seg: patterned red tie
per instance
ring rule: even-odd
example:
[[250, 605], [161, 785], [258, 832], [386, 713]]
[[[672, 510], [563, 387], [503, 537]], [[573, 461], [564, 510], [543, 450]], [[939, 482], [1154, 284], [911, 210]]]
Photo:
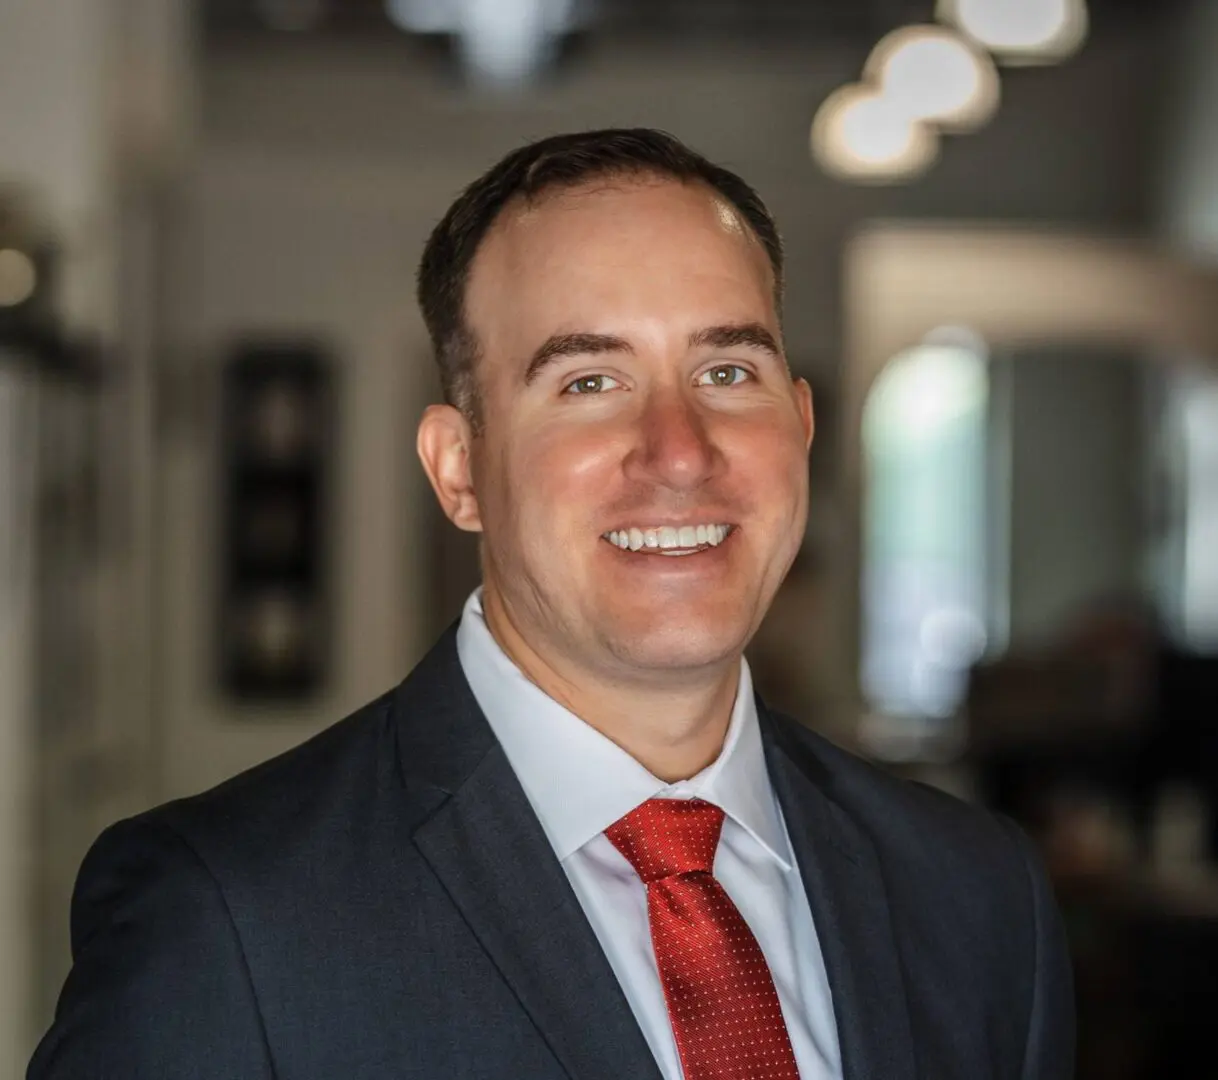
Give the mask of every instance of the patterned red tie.
[[711, 873], [725, 812], [704, 800], [650, 799], [609, 827], [604, 834], [632, 865], [647, 888], [649, 921], [654, 949], [685, 1080], [798, 1080], [798, 1072], [773, 980], [758, 943], [734, 903]]

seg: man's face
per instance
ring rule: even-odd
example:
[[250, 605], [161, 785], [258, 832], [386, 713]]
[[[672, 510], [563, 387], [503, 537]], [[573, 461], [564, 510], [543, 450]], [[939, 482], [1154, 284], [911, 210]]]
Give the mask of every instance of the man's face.
[[604, 676], [657, 682], [736, 660], [756, 629], [802, 541], [807, 509], [807, 452], [813, 428], [807, 384], [791, 380], [783, 356], [770, 267], [764, 250], [733, 209], [705, 187], [658, 180], [624, 180], [546, 196], [533, 206], [509, 208], [481, 247], [471, 271], [465, 310], [481, 350], [477, 371], [484, 427], [471, 442], [470, 468], [478, 521], [464, 524], [483, 529], [484, 604], [502, 612], [532, 650], [561, 670], [594, 670]]

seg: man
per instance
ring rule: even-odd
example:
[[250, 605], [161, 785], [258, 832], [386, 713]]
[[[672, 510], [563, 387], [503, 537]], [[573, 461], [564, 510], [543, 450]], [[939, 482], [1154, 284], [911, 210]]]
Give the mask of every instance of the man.
[[771, 217], [748, 185], [659, 132], [636, 130], [563, 135], [515, 151], [463, 193], [429, 239], [418, 290], [449, 400], [426, 411], [418, 430], [419, 456], [445, 513], [461, 529], [480, 531], [484, 582], [450, 630], [399, 688], [300, 748], [214, 790], [112, 827], [85, 860], [73, 905], [74, 967], [30, 1078], [510, 1078], [514, 1080], [915, 1080], [1066, 1080], [1072, 1057], [1070, 978], [1054, 905], [1027, 842], [1012, 827], [939, 794], [883, 775], [757, 702], [742, 655], [802, 541], [813, 412], [808, 387], [788, 372], [780, 328], [782, 249]]

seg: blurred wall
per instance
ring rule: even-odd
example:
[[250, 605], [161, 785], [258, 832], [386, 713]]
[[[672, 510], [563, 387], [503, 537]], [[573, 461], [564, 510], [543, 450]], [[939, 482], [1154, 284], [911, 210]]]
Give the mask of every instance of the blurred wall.
[[[5, 537], [0, 586], [0, 676], [0, 952], [0, 1078], [19, 1077], [39, 1018], [33, 996], [39, 957], [34, 930], [35, 905], [45, 868], [37, 856], [40, 761], [37, 734], [31, 716], [36, 680], [33, 584], [32, 507], [21, 504], [20, 491], [30, 481], [19, 451], [29, 448], [18, 436], [28, 434], [28, 392], [13, 398], [12, 372], [7, 370], [2, 426], [5, 452], [1, 530]], [[39, 218], [59, 231], [75, 237], [105, 221], [109, 190], [106, 183], [107, 131], [99, 88], [103, 85], [105, 54], [97, 41], [105, 30], [106, 14], [101, 7], [74, 0], [53, 0], [37, 11], [34, 5], [0, 4], [0, 138], [0, 173], [8, 184], [21, 183], [26, 204], [34, 195]], [[67, 302], [78, 321], [109, 322], [111, 299], [103, 274], [107, 251], [97, 244], [72, 274]]]
[[[1096, 42], [1062, 68], [1011, 72], [999, 117], [981, 134], [947, 142], [944, 158], [927, 178], [911, 186], [876, 190], [839, 185], [818, 173], [807, 156], [807, 131], [814, 108], [833, 87], [857, 77], [867, 47], [810, 43], [593, 41], [553, 83], [518, 101], [471, 99], [425, 50], [288, 41], [214, 49], [203, 62], [198, 153], [174, 208], [166, 323], [168, 396], [160, 483], [160, 703], [163, 795], [194, 791], [295, 742], [396, 681], [427, 645], [424, 585], [432, 514], [413, 452], [413, 424], [434, 386], [410, 280], [424, 237], [457, 191], [498, 156], [526, 139], [570, 128], [638, 124], [665, 127], [755, 182], [780, 219], [790, 251], [787, 333], [792, 364], [835, 394], [840, 346], [840, 263], [843, 242], [860, 223], [876, 216], [1053, 222], [1103, 231], [1140, 231], [1147, 220], [1163, 44], [1153, 37]], [[338, 644], [332, 689], [310, 709], [287, 712], [232, 708], [215, 693], [211, 649], [215, 446], [203, 389], [231, 343], [246, 333], [312, 335], [333, 347], [343, 366], [343, 428], [337, 455], [342, 478], [335, 510]], [[835, 491], [817, 491], [812, 528], [827, 544], [825, 573], [834, 574]], [[839, 448], [825, 444], [813, 453], [837, 455]]]
[[1153, 360], [1118, 352], [1060, 346], [1007, 350], [997, 361], [1008, 370], [996, 373], [997, 385], [1008, 387], [1010, 440], [1007, 456], [1009, 472], [1009, 645], [1017, 650], [1051, 644], [1067, 622], [1096, 601], [1140, 596], [1145, 582], [1146, 525], [1144, 485], [1148, 474], [1145, 389]]
[[[34, 589], [43, 553], [29, 541], [36, 531], [38, 473], [35, 453], [39, 374], [26, 371], [19, 408], [0, 421], [15, 477], [4, 496], [28, 499], [20, 521], [0, 520], [0, 530], [21, 529], [18, 546], [28, 558], [5, 566], [4, 592], [20, 587], [34, 597], [23, 621], [3, 612], [5, 660], [19, 660], [20, 672], [6, 672], [0, 699], [0, 971], [0, 1077], [22, 1076], [33, 1036], [44, 1025], [67, 962], [67, 898], [84, 849], [103, 825], [146, 804], [152, 793], [151, 728], [147, 688], [150, 543], [146, 477], [152, 464], [149, 331], [151, 291], [140, 273], [147, 269], [153, 193], [185, 151], [190, 133], [190, 5], [184, 0], [1, 0], [0, 5], [0, 186], [20, 189], [20, 204], [58, 251], [56, 306], [66, 335], [92, 340], [104, 353], [107, 378], [91, 392], [97, 423], [96, 545], [86, 566], [72, 567], [75, 611], [90, 651], [77, 669], [52, 668], [43, 649]], [[87, 707], [71, 717], [47, 716], [35, 689], [46, 680], [90, 680]], [[14, 382], [16, 368], [5, 364], [4, 376]]]
[[111, 14], [105, 3], [90, 3], [85, 0], [50, 0], [37, 4], [0, 3], [0, 143], [0, 175], [5, 183], [18, 183], [33, 191], [40, 213], [66, 242], [72, 263], [66, 276], [64, 306], [72, 320], [107, 326], [113, 323], [114, 296], [106, 275], [112, 187], [112, 139], [110, 77]]
[[[183, 202], [172, 262], [175, 341], [168, 358], [183, 367], [169, 382], [159, 470], [160, 544], [158, 587], [161, 654], [159, 699], [164, 795], [174, 795], [208, 786], [298, 741], [396, 683], [422, 648], [412, 615], [418, 608], [425, 570], [419, 556], [426, 537], [415, 525], [409, 508], [423, 506], [422, 473], [414, 468], [413, 424], [432, 390], [421, 333], [409, 301], [412, 241], [419, 240], [419, 224], [410, 199], [425, 181], [426, 170], [330, 155], [213, 148], [200, 163]], [[219, 508], [213, 367], [247, 337], [315, 342], [339, 361], [339, 412], [332, 504], [323, 524], [331, 536], [335, 599], [332, 674], [325, 693], [306, 707], [235, 706], [217, 690], [215, 650]]]
[[1211, 261], [1218, 260], [1218, 65], [1213, 61], [1218, 51], [1218, 4], [1210, 0], [1194, 0], [1179, 26], [1179, 36], [1174, 49], [1174, 119], [1169, 127], [1159, 210], [1162, 229], [1174, 244], [1190, 255]]

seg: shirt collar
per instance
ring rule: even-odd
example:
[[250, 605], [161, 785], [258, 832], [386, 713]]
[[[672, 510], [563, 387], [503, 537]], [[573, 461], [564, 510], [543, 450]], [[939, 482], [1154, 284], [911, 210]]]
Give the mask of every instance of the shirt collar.
[[458, 655], [470, 687], [506, 754], [559, 859], [564, 860], [649, 797], [701, 798], [720, 807], [787, 871], [794, 863], [766, 767], [749, 667], [742, 657], [739, 686], [723, 748], [718, 758], [691, 779], [667, 785], [617, 745], [543, 692], [522, 673], [498, 645], [485, 622], [479, 588], [467, 599], [457, 634]]

